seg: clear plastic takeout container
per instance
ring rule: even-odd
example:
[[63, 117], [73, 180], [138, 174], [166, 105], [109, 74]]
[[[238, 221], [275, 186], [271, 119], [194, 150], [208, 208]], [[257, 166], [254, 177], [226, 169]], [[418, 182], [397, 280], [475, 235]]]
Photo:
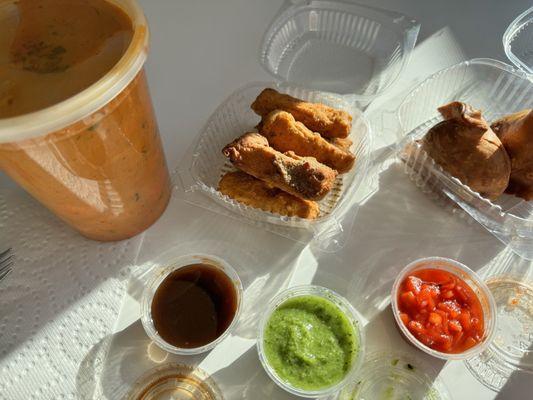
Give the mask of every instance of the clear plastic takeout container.
[[513, 63], [528, 73], [533, 73], [533, 6], [518, 16], [510, 25], [505, 32], [503, 38], [503, 44], [506, 55]]
[[[360, 184], [364, 181], [371, 150], [371, 130], [368, 122], [359, 107], [366, 105], [394, 83], [407, 63], [420, 27], [413, 19], [400, 14], [342, 1], [287, 1], [266, 31], [260, 51], [260, 62], [278, 81], [248, 84], [231, 95], [214, 112], [202, 130], [193, 151], [191, 164], [180, 167], [177, 175], [184, 199], [192, 203], [263, 226], [273, 232], [300, 242], [308, 242], [319, 237], [318, 246], [324, 251], [337, 251], [344, 243], [345, 233], [349, 231], [357, 210], [354, 197]], [[267, 87], [313, 102], [318, 102], [347, 111], [353, 118], [351, 137], [354, 142], [351, 151], [356, 155], [356, 164], [352, 171], [339, 177], [333, 190], [320, 204], [320, 217], [314, 221], [284, 217], [246, 206], [220, 194], [217, 190], [219, 180], [224, 173], [233, 168], [221, 154], [222, 147], [247, 131], [252, 131], [261, 119], [249, 107], [259, 93]], [[205, 194], [214, 201], [206, 202], [192, 194], [196, 192]], [[352, 205], [349, 217], [344, 218]]]
[[353, 3], [334, 1], [293, 1], [293, 5], [283, 10], [275, 19], [266, 32], [260, 52], [260, 61], [266, 70], [278, 79], [318, 90], [346, 94], [366, 105], [377, 96], [381, 94], [395, 82], [406, 65], [416, 41], [420, 25], [414, 19], [398, 13]]
[[[414, 261], [407, 265], [398, 275], [393, 285], [391, 292], [391, 307], [396, 322], [402, 334], [407, 340], [410, 343], [419, 349], [430, 355], [441, 359], [450, 360], [463, 360], [471, 358], [483, 352], [490, 344], [494, 335], [496, 320], [496, 306], [495, 301], [490, 290], [477, 274], [460, 262], [450, 259], [439, 257], [429, 257]], [[427, 268], [438, 269], [454, 274], [464, 281], [473, 291], [477, 296], [480, 302], [482, 308], [484, 319], [484, 334], [481, 342], [469, 349], [461, 353], [446, 353], [435, 350], [425, 345], [414, 336], [405, 325], [400, 317], [400, 312], [398, 304], [398, 292], [403, 281], [413, 272]]]
[[533, 84], [527, 74], [502, 62], [490, 59], [472, 59], [455, 65], [432, 75], [414, 89], [401, 104], [397, 112], [400, 124], [399, 158], [405, 163], [405, 170], [418, 187], [424, 191], [451, 199], [500, 240], [521, 256], [528, 259], [533, 259], [533, 204], [518, 197], [504, 194], [495, 201], [488, 200], [448, 174], [427, 155], [416, 141], [424, 136], [431, 127], [442, 120], [436, 108], [455, 100], [462, 101], [482, 110], [484, 118], [489, 122], [508, 114], [528, 108], [533, 108]]
[[[183, 184], [190, 190], [200, 191], [210, 197], [215, 203], [240, 216], [259, 223], [268, 224], [271, 231], [297, 239], [299, 233], [293, 230], [299, 228], [312, 232], [312, 237], [328, 232], [332, 234], [342, 230], [339, 220], [346, 208], [350, 206], [350, 200], [366, 176], [371, 147], [370, 126], [365, 116], [351, 103], [344, 100], [341, 96], [303, 89], [289, 84], [258, 83], [248, 85], [237, 91], [224, 101], [208, 120], [200, 135], [194, 150], [192, 164], [189, 170], [182, 173]], [[320, 203], [320, 216], [315, 220], [282, 216], [244, 205], [217, 191], [219, 179], [227, 172], [235, 169], [222, 153], [222, 148], [241, 134], [250, 131], [260, 122], [260, 117], [251, 110], [250, 105], [261, 91], [267, 87], [272, 87], [279, 91], [309, 101], [323, 103], [349, 112], [353, 118], [352, 131], [350, 137], [354, 143], [351, 150], [356, 155], [356, 166], [349, 172], [338, 176], [334, 188]], [[352, 209], [352, 215], [356, 212]]]

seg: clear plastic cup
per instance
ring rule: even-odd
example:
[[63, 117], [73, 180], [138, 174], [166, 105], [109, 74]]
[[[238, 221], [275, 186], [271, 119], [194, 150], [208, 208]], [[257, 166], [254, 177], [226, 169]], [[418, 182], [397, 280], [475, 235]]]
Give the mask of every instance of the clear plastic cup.
[[[258, 336], [257, 347], [260, 360], [263, 367], [271, 379], [280, 387], [291, 394], [303, 397], [314, 398], [331, 395], [339, 391], [348, 383], [352, 381], [363, 363], [365, 347], [365, 340], [362, 321], [360, 315], [346, 299], [335, 292], [329, 289], [323, 287], [310, 285], [303, 285], [290, 288], [280, 293], [271, 300], [267, 306], [260, 323]], [[264, 343], [264, 334], [269, 319], [275, 309], [290, 299], [308, 295], [320, 297], [330, 301], [340, 309], [348, 318], [352, 324], [354, 331], [357, 336], [358, 350], [349, 370], [341, 381], [331, 386], [318, 390], [304, 390], [293, 386], [279, 377], [275, 371], [270, 365], [265, 354]]]
[[419, 354], [411, 354], [394, 350], [390, 350], [386, 352], [374, 352], [365, 357], [364, 366], [354, 381], [344, 387], [336, 400], [361, 400], [370, 399], [403, 400], [408, 399], [431, 400], [451, 400], [448, 389], [434, 368], [425, 361], [423, 356]]
[[[211, 255], [201, 254], [181, 256], [173, 262], [172, 265], [156, 269], [144, 289], [141, 301], [141, 321], [144, 329], [147, 334], [154, 342], [158, 346], [169, 353], [181, 355], [194, 355], [206, 352], [212, 349], [227, 337], [235, 327], [240, 316], [242, 308], [242, 302], [243, 290], [241, 281], [237, 273], [230, 265], [220, 258]], [[181, 268], [188, 266], [194, 264], [202, 264], [211, 266], [220, 269], [232, 280], [237, 296], [237, 307], [232, 321], [226, 330], [218, 337], [213, 341], [203, 346], [194, 348], [183, 348], [177, 347], [167, 342], [160, 336], [155, 327], [153, 321], [151, 307], [154, 296], [159, 286], [169, 274]]]
[[169, 363], [155, 368], [139, 378], [126, 398], [128, 400], [166, 400], [172, 399], [189, 400], [222, 400], [223, 396], [216, 382], [204, 371], [197, 367], [193, 367], [174, 363]]
[[[486, 284], [480, 279], [476, 273], [461, 263], [451, 259], [439, 257], [429, 257], [414, 261], [406, 266], [398, 275], [393, 285], [391, 293], [391, 305], [394, 317], [401, 332], [408, 342], [428, 354], [435, 357], [446, 360], [465, 360], [474, 357], [486, 349], [492, 341], [494, 335], [496, 318], [496, 305], [492, 294]], [[400, 311], [398, 305], [398, 292], [401, 284], [408, 275], [416, 271], [428, 268], [443, 270], [453, 274], [457, 276], [461, 279], [472, 289], [479, 299], [482, 307], [484, 318], [484, 336], [481, 342], [464, 352], [455, 354], [442, 352], [432, 349], [421, 342], [410, 332], [400, 318]]]
[[[0, 168], [34, 197], [59, 217], [88, 238], [104, 241], [122, 240], [138, 234], [155, 222], [165, 209], [170, 197], [170, 180], [143, 67], [147, 57], [149, 37], [147, 22], [142, 11], [135, 0], [110, 0], [130, 17], [134, 31], [131, 43], [117, 64], [100, 79], [86, 89], [68, 99], [44, 109], [20, 116], [0, 119]], [[2, 13], [13, 12], [13, 8], [5, 7], [0, 10], [0, 21], [8, 17]]]

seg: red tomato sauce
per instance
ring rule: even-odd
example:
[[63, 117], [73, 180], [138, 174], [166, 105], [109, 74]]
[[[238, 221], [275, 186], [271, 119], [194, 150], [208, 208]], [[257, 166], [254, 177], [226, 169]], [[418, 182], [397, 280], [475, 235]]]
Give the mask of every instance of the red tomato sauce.
[[435, 350], [446, 353], [461, 353], [481, 342], [484, 335], [484, 319], [482, 307], [479, 299], [470, 286], [456, 275], [446, 271], [428, 268], [416, 271], [411, 274], [401, 283], [398, 294], [398, 305], [402, 322], [417, 339], [425, 345]]

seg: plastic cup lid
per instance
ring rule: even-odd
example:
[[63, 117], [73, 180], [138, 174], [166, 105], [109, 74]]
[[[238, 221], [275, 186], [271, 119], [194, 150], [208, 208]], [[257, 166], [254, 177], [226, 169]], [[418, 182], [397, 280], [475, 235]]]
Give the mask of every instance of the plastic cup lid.
[[438, 377], [429, 375], [432, 368], [420, 359], [408, 354], [402, 353], [389, 352], [389, 353], [371, 353], [365, 362], [364, 367], [358, 375], [356, 380], [344, 388], [340, 393], [338, 400], [354, 400], [385, 399], [389, 400], [404, 399], [446, 400], [451, 398], [446, 387]]
[[137, 381], [133, 389], [127, 397], [128, 400], [223, 400], [223, 397], [218, 387], [212, 378], [204, 371], [198, 368], [172, 363], [161, 366], [149, 371]]
[[533, 284], [507, 278], [498, 278], [486, 282], [496, 300], [496, 330], [493, 341], [487, 349], [479, 355], [464, 362], [466, 366], [479, 381], [488, 387], [497, 391], [501, 389], [514, 371], [520, 371], [533, 373]]

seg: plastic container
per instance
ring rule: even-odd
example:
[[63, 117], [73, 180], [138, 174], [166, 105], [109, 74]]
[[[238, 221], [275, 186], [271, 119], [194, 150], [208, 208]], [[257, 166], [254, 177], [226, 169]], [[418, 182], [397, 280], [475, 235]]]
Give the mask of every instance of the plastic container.
[[[0, 120], [0, 167], [27, 191], [59, 217], [88, 238], [105, 241], [120, 240], [133, 236], [149, 227], [164, 212], [170, 196], [169, 176], [145, 76], [142, 69], [147, 57], [149, 34], [146, 19], [135, 0], [113, 0], [132, 20], [134, 31], [130, 45], [118, 63], [98, 81], [74, 96], [47, 108], [24, 115]], [[14, 16], [18, 9], [14, 4], [10, 7], [0, 9], [0, 21]]]
[[[273, 298], [267, 306], [259, 325], [259, 330], [257, 344], [257, 348], [260, 360], [263, 367], [271, 379], [281, 388], [294, 395], [309, 398], [316, 398], [331, 395], [337, 392], [349, 382], [354, 379], [362, 365], [364, 357], [365, 347], [365, 340], [362, 322], [360, 315], [346, 299], [333, 291], [323, 287], [308, 285], [303, 285], [290, 288], [283, 291]], [[290, 299], [307, 295], [318, 296], [333, 302], [350, 320], [357, 336], [357, 342], [359, 345], [359, 349], [350, 369], [343, 380], [332, 386], [320, 390], [308, 391], [294, 387], [280, 378], [269, 364], [265, 354], [263, 341], [265, 328], [272, 313], [275, 309], [286, 301]]]
[[438, 377], [438, 372], [416, 355], [393, 351], [385, 353], [377, 352], [368, 355], [364, 362], [364, 366], [355, 380], [347, 385], [340, 393], [337, 400], [355, 400], [376, 399], [399, 400], [409, 399], [432, 400], [446, 400], [451, 399], [448, 389]]
[[[211, 255], [197, 254], [182, 256], [175, 260], [171, 265], [157, 269], [153, 272], [153, 276], [146, 285], [142, 295], [141, 304], [141, 321], [144, 329], [149, 337], [162, 349], [170, 353], [181, 355], [194, 355], [209, 351], [222, 341], [229, 335], [236, 325], [240, 315], [242, 307], [242, 302], [243, 290], [241, 281], [235, 270], [223, 260]], [[199, 263], [208, 265], [220, 269], [233, 281], [237, 295], [237, 308], [232, 321], [226, 330], [217, 338], [213, 341], [203, 346], [194, 348], [180, 348], [170, 344], [163, 339], [158, 333], [154, 325], [151, 313], [151, 305], [156, 291], [161, 283], [169, 274], [178, 269], [193, 264], [199, 264]]]
[[484, 352], [470, 359], [465, 361], [466, 366], [479, 381], [494, 391], [499, 392], [515, 372], [533, 373], [533, 338], [532, 334], [533, 320], [533, 280], [523, 280], [508, 276], [499, 276], [488, 279], [487, 284], [495, 299], [497, 320], [495, 329], [494, 340]]
[[503, 44], [506, 55], [511, 61], [514, 64], [528, 73], [533, 73], [533, 7], [530, 8], [518, 16], [511, 24], [505, 32], [503, 38]]
[[[292, 228], [301, 228], [312, 232], [313, 236], [325, 235], [327, 231], [335, 233], [342, 229], [338, 221], [350, 203], [350, 199], [363, 181], [367, 171], [371, 148], [370, 128], [365, 116], [350, 103], [343, 100], [341, 96], [302, 89], [289, 84], [277, 84], [255, 83], [241, 88], [224, 101], [209, 119], [199, 136], [194, 152], [192, 164], [189, 170], [181, 173], [182, 183], [187, 190], [200, 191], [207, 195], [219, 205], [235, 213], [241, 217], [249, 219], [257, 223], [270, 224], [269, 230], [297, 239], [298, 232], [286, 231], [287, 227]], [[349, 112], [353, 118], [351, 138], [354, 142], [351, 151], [356, 155], [356, 165], [349, 173], [339, 175], [332, 191], [320, 203], [320, 217], [315, 220], [309, 220], [297, 217], [286, 217], [260, 210], [240, 203], [222, 194], [217, 190], [219, 181], [224, 173], [235, 169], [220, 151], [225, 145], [233, 140], [242, 132], [252, 131], [261, 119], [250, 108], [250, 104], [265, 87], [272, 87], [282, 92], [310, 101], [323, 103]]]
[[474, 59], [454, 65], [431, 76], [414, 89], [401, 104], [397, 112], [401, 128], [400, 132], [399, 157], [405, 164], [405, 171], [418, 187], [424, 191], [444, 196], [456, 203], [495, 236], [519, 255], [528, 259], [533, 259], [533, 202], [528, 202], [514, 196], [502, 195], [496, 202], [485, 199], [455, 178], [443, 171], [422, 149], [415, 141], [423, 137], [430, 127], [442, 120], [437, 111], [438, 107], [454, 100], [462, 101], [482, 110], [485, 120], [491, 121], [508, 114], [528, 108], [533, 108], [533, 85], [525, 73], [499, 61], [488, 59]]
[[167, 400], [171, 399], [188, 400], [222, 400], [223, 396], [215, 381], [204, 371], [197, 367], [192, 367], [179, 364], [169, 363], [155, 368], [139, 378], [126, 398], [128, 400]]
[[[420, 27], [414, 20], [401, 14], [341, 1], [287, 1], [265, 33], [260, 52], [260, 64], [276, 78], [277, 82], [251, 83], [236, 91], [223, 102], [208, 120], [193, 151], [194, 156], [189, 164], [180, 166], [176, 180], [185, 201], [259, 225], [270, 231], [300, 242], [307, 243], [314, 240], [320, 250], [334, 252], [343, 247], [346, 232], [350, 232], [358, 207], [353, 195], [365, 178], [371, 149], [371, 131], [367, 120], [359, 108], [366, 105], [396, 81], [407, 63]], [[255, 98], [266, 86], [314, 102], [320, 102], [348, 111], [353, 117], [352, 138], [355, 142], [352, 150], [357, 158], [355, 167], [350, 173], [338, 178], [335, 188], [328, 197], [320, 203], [321, 217], [314, 221], [283, 217], [240, 204], [218, 193], [218, 182], [222, 174], [232, 168], [220, 153], [223, 146], [256, 126], [260, 119], [249, 107]], [[194, 193], [203, 193], [215, 201], [207, 201]], [[345, 214], [350, 208], [350, 216]]]
[[[400, 331], [407, 341], [419, 349], [432, 356], [446, 360], [463, 360], [471, 358], [477, 355], [485, 350], [491, 342], [493, 338], [496, 319], [496, 304], [491, 292], [485, 283], [478, 277], [476, 273], [464, 265], [454, 260], [440, 257], [430, 257], [414, 261], [406, 266], [398, 275], [393, 285], [391, 293], [391, 305], [393, 314]], [[483, 310], [484, 320], [484, 336], [482, 341], [473, 347], [464, 352], [455, 354], [440, 352], [433, 349], [423, 344], [412, 334], [401, 320], [398, 305], [398, 291], [401, 284], [406, 277], [415, 271], [427, 268], [438, 269], [446, 271], [454, 274], [463, 280], [474, 292], [478, 296]]]
[[266, 33], [261, 48], [260, 61], [267, 71], [280, 80], [313, 89], [350, 95], [354, 100], [367, 104], [381, 94], [395, 82], [406, 65], [416, 41], [420, 25], [414, 20], [398, 13], [347, 2], [323, 1], [293, 1], [294, 5], [283, 10], [272, 23]]

